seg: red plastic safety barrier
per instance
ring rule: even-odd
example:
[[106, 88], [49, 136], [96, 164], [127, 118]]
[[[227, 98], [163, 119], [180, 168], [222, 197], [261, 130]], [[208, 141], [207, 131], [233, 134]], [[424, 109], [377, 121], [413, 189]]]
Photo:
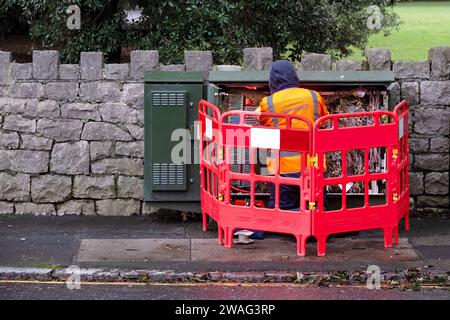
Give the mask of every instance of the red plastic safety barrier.
[[[378, 111], [364, 113], [331, 115], [321, 118], [313, 125], [306, 119], [290, 115], [233, 111], [221, 115], [217, 107], [203, 100], [199, 104], [199, 112], [201, 151], [201, 196], [204, 231], [206, 227], [207, 216], [213, 218], [218, 223], [219, 243], [223, 245], [223, 232], [225, 236], [225, 246], [231, 248], [233, 243], [233, 233], [237, 228], [289, 234], [296, 236], [298, 255], [304, 256], [307, 237], [314, 236], [318, 241], [318, 256], [325, 255], [326, 239], [330, 234], [379, 228], [384, 230], [386, 247], [392, 246], [392, 234], [395, 229], [395, 242], [398, 242], [398, 223], [405, 216], [407, 229], [409, 224], [408, 147], [408, 107], [405, 101], [396, 107], [394, 112]], [[295, 179], [283, 177], [278, 173], [262, 174], [259, 162], [260, 150], [270, 150], [271, 156], [279, 167], [281, 155], [288, 153], [300, 155], [301, 177]], [[298, 211], [282, 210], [279, 205], [280, 196], [279, 189], [281, 185], [298, 186], [301, 201]], [[342, 173], [335, 177], [325, 177], [324, 159], [327, 153], [340, 152], [342, 156]], [[341, 206], [338, 210], [328, 210], [324, 205], [324, 188], [331, 185], [342, 187]], [[347, 153], [359, 149], [364, 155], [364, 172], [353, 175], [348, 174], [346, 168]], [[369, 156], [370, 150], [384, 148], [386, 152], [384, 171], [369, 172]], [[355, 183], [364, 186], [363, 203], [358, 207], [347, 206], [347, 186]], [[274, 208], [267, 208], [267, 199], [258, 198], [258, 185], [271, 184], [276, 189]], [[286, 119], [286, 128], [270, 128], [256, 125], [258, 116]], [[384, 203], [372, 202], [369, 189], [375, 183], [384, 182]], [[366, 125], [352, 126], [342, 126], [341, 121], [349, 118], [370, 118]], [[241, 152], [245, 161], [237, 166], [232, 162], [236, 154]], [[301, 123], [301, 129], [292, 126], [293, 122]], [[325, 123], [332, 124], [324, 128]]]
[[[393, 112], [379, 111], [363, 113], [329, 115], [321, 118], [314, 124], [313, 147], [313, 153], [318, 160], [316, 167], [312, 169], [314, 177], [313, 181], [314, 197], [318, 203], [313, 215], [312, 234], [317, 240], [318, 245], [317, 252], [319, 256], [325, 255], [326, 239], [331, 234], [372, 229], [384, 229], [385, 247], [392, 247], [392, 234], [395, 229], [395, 242], [398, 243], [398, 222], [404, 215], [408, 216], [409, 204], [408, 170], [407, 131], [408, 127], [407, 110], [407, 105], [404, 100]], [[326, 154], [340, 152], [342, 156], [342, 171], [339, 177], [324, 177], [324, 171], [323, 160]], [[324, 187], [341, 185], [342, 194], [340, 210], [327, 211], [324, 207]], [[386, 166], [382, 172], [370, 172], [368, 160], [370, 149], [386, 148]], [[347, 188], [356, 183], [364, 184], [364, 203], [352, 208], [347, 202]], [[347, 156], [356, 150], [364, 154], [363, 172], [353, 175], [347, 174]], [[370, 202], [369, 186], [373, 182], [383, 182], [385, 198], [383, 204]], [[340, 121], [350, 118], [362, 118], [371, 119], [371, 123], [364, 126], [340, 127]], [[327, 120], [332, 122], [332, 128], [320, 128]], [[389, 121], [383, 123], [383, 118]]]
[[[200, 176], [201, 198], [201, 208], [203, 216], [203, 230], [206, 231], [207, 227], [207, 220], [209, 216], [217, 222], [219, 222], [219, 214], [220, 210], [218, 192], [219, 179], [218, 154], [217, 149], [219, 141], [219, 122], [220, 112], [217, 107], [204, 101], [200, 101], [198, 108], [200, 152]], [[222, 231], [219, 226], [219, 235]]]

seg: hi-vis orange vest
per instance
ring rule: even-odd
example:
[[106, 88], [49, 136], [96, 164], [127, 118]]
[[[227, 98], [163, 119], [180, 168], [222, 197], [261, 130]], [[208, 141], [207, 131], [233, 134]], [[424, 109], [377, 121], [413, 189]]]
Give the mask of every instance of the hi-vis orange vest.
[[[265, 97], [261, 102], [257, 112], [271, 112], [275, 113], [297, 115], [309, 119], [312, 124], [320, 117], [327, 115], [328, 111], [325, 105], [323, 98], [316, 91], [300, 88], [290, 88], [275, 93], [269, 97]], [[296, 173], [301, 172], [301, 160], [298, 153], [287, 152], [280, 151], [280, 174], [291, 173]], [[277, 128], [286, 128], [286, 120], [282, 118], [276, 118], [261, 116], [259, 120], [262, 125]], [[269, 157], [267, 163], [269, 171], [273, 174], [277, 172], [277, 168], [276, 159]], [[292, 127], [297, 128], [302, 128], [307, 129], [306, 123], [299, 121], [292, 121]]]

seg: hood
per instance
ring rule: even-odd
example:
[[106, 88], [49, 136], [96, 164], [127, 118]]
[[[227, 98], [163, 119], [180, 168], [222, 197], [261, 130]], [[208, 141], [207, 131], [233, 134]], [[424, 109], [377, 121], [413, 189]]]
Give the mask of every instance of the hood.
[[272, 94], [276, 92], [290, 88], [299, 87], [299, 79], [296, 71], [293, 65], [289, 61], [285, 60], [280, 60], [274, 62], [271, 67], [269, 84]]

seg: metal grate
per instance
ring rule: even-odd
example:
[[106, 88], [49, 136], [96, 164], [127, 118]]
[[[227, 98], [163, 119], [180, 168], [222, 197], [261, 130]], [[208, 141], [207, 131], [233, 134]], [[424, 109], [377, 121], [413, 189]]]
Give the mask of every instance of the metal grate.
[[183, 93], [153, 93], [153, 106], [184, 106], [185, 104], [185, 94]]
[[185, 184], [185, 165], [181, 164], [179, 165], [175, 164], [159, 163], [153, 163], [153, 184], [159, 186], [165, 185], [166, 186], [177, 186], [175, 185], [181, 186]]

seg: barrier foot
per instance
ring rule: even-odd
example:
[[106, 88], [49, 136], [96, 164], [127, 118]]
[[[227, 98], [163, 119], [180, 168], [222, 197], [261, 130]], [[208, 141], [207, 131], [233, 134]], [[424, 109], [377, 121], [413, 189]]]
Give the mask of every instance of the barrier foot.
[[408, 231], [409, 231], [410, 223], [410, 215], [409, 210], [405, 215], [405, 230]]
[[232, 248], [233, 246], [233, 229], [228, 227], [229, 228], [225, 228], [225, 247], [228, 248]]
[[320, 257], [325, 256], [326, 250], [326, 245], [327, 235], [318, 235], [317, 237], [316, 235], [317, 243], [317, 255]]
[[305, 236], [299, 235], [295, 235], [297, 243], [297, 255], [302, 257], [306, 256], [306, 242], [307, 238]]
[[208, 215], [206, 213], [202, 213], [203, 219], [202, 218], [203, 227], [203, 231], [206, 232], [207, 230], [208, 219]]
[[223, 245], [223, 230], [219, 225], [218, 227], [218, 231], [219, 245]]
[[386, 227], [388, 228], [384, 228], [384, 236], [385, 248], [391, 248], [392, 246], [392, 245], [393, 227]]

